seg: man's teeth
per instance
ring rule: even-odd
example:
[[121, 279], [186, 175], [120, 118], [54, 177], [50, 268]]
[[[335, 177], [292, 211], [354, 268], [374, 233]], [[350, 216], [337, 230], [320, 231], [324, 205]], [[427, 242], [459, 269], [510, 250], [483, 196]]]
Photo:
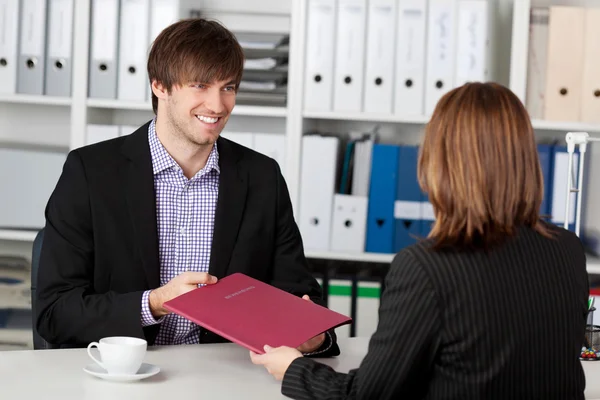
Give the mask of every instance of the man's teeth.
[[210, 118], [212, 117], [207, 117], [199, 115], [195, 116], [200, 120], [206, 123], [215, 123], [217, 122], [219, 118], [218, 117]]

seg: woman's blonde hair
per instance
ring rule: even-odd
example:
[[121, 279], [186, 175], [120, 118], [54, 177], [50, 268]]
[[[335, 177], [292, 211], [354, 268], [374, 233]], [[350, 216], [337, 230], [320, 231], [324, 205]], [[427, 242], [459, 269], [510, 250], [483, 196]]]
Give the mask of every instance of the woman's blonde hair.
[[426, 128], [418, 163], [418, 177], [422, 190], [427, 193], [434, 209], [435, 219], [429, 238], [433, 239], [435, 248], [449, 246], [486, 248], [498, 244], [505, 238], [514, 234], [519, 226], [529, 226], [545, 236], [550, 236], [549, 228], [540, 221], [539, 211], [543, 196], [543, 179], [533, 130], [528, 113], [520, 100], [508, 89], [496, 83], [468, 83], [449, 92], [440, 99]]

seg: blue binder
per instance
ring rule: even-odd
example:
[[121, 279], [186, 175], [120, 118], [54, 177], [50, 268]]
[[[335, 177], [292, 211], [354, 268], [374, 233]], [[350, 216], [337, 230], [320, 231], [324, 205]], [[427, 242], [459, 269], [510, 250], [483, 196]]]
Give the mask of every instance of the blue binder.
[[421, 204], [423, 196], [418, 182], [417, 175], [418, 147], [414, 146], [400, 146], [399, 157], [399, 171], [396, 198], [397, 202], [395, 218], [395, 244], [394, 251], [397, 252], [406, 247], [416, 242], [417, 238], [421, 236], [422, 226]]
[[554, 156], [553, 145], [549, 144], [537, 144], [538, 156], [542, 171], [544, 190], [544, 194], [540, 210], [540, 215], [542, 218], [549, 219], [551, 215], [552, 208], [551, 207], [552, 202], [553, 178], [553, 173], [552, 169]]
[[395, 223], [394, 218], [394, 203], [396, 198], [398, 179], [399, 147], [395, 145], [374, 144], [372, 153], [371, 174], [367, 220], [366, 252], [389, 253], [393, 253], [395, 245], [394, 240]]

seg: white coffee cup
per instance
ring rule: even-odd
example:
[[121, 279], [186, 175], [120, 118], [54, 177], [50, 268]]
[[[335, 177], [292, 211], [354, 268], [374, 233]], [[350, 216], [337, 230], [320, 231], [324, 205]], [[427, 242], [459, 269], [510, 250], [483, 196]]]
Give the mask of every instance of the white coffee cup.
[[[87, 350], [89, 356], [100, 366], [112, 375], [131, 375], [137, 373], [144, 359], [147, 348], [147, 341], [139, 338], [120, 336], [102, 338], [99, 342], [93, 342], [88, 345]], [[94, 357], [91, 351], [92, 347], [97, 347], [100, 354], [101, 361]]]

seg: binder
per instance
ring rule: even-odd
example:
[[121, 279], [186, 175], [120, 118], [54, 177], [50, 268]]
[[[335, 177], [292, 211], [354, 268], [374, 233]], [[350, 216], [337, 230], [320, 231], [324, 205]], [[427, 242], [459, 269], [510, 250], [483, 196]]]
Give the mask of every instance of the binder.
[[456, 50], [456, 0], [430, 0], [429, 5], [428, 22], [426, 70], [425, 93], [425, 115], [431, 115], [440, 98], [454, 87], [455, 62]]
[[46, 42], [47, 8], [46, 0], [22, 0], [21, 17], [19, 64], [17, 75], [17, 92], [22, 94], [43, 95], [44, 89]]
[[[351, 281], [342, 279], [330, 279], [329, 282], [327, 300], [328, 298], [327, 307], [331, 310], [344, 315], [351, 315]], [[350, 325], [344, 325], [335, 329], [336, 336], [339, 338], [346, 338], [350, 337]], [[320, 285], [322, 286], [322, 281], [318, 279]], [[352, 325], [356, 323], [356, 321], [352, 321]]]
[[117, 125], [109, 125], [91, 124], [87, 124], [86, 141], [86, 145], [89, 145], [108, 140], [118, 137], [120, 133], [120, 127]]
[[355, 337], [371, 337], [374, 332], [376, 331], [379, 319], [379, 310], [381, 291], [381, 285], [379, 282], [363, 281], [358, 281], [358, 295], [356, 305], [356, 317], [354, 322], [355, 328]]
[[395, 243], [395, 228], [394, 209], [397, 192], [399, 164], [399, 147], [395, 145], [375, 144], [373, 147], [372, 158], [371, 177], [367, 216], [367, 225], [366, 252], [387, 253], [394, 253]]
[[276, 134], [254, 133], [253, 136], [253, 149], [258, 152], [263, 154], [275, 160], [278, 164], [284, 177], [285, 177], [285, 161], [286, 139], [285, 134]]
[[489, 44], [491, 40], [491, 35], [490, 28], [492, 24], [491, 18], [488, 18], [490, 10], [490, 6], [488, 0], [460, 0], [458, 4], [458, 15], [455, 76], [454, 86], [457, 87], [469, 82], [484, 82], [488, 81], [489, 73]]
[[[166, 28], [180, 19], [180, 0], [151, 0], [150, 5], [150, 17], [149, 46], [148, 53], [158, 35]], [[152, 102], [152, 90], [150, 85], [146, 85], [148, 101]]]
[[[551, 222], [562, 227], [566, 218], [565, 211], [567, 190], [568, 168], [568, 155], [566, 146], [558, 145], [553, 145], [553, 172], [551, 210]], [[568, 221], [569, 230], [574, 230], [575, 222], [576, 200], [576, 193], [570, 193], [570, 208], [568, 216]], [[578, 186], [579, 155], [577, 150], [573, 155], [572, 186]]]
[[527, 73], [526, 102], [526, 107], [532, 119], [544, 119], [544, 108], [546, 89], [547, 57], [548, 51], [548, 40], [549, 8], [545, 7], [535, 7], [530, 10], [529, 41]]
[[348, 194], [335, 194], [333, 201], [333, 217], [331, 235], [331, 250], [349, 253], [361, 253], [365, 251], [365, 243], [368, 201], [367, 196], [359, 196]]
[[339, 144], [339, 138], [315, 135], [305, 135], [302, 139], [299, 208], [299, 226], [305, 249], [326, 251], [330, 249], [330, 244], [332, 221], [332, 213], [335, 181], [337, 172], [337, 163]]
[[118, 51], [119, 0], [92, 0], [91, 19], [89, 77], [89, 83], [88, 96], [91, 98], [117, 99]]
[[335, 38], [336, 0], [308, 0], [306, 60], [304, 83], [304, 110], [327, 111], [332, 110], [333, 94], [334, 42]]
[[580, 116], [582, 89], [582, 78], [584, 50], [584, 32], [585, 14], [583, 8], [576, 7], [550, 6], [548, 57], [545, 106], [545, 111], [544, 115], [546, 120], [571, 121], [578, 121]]
[[589, 123], [600, 123], [600, 74], [597, 72], [600, 71], [600, 8], [590, 8], [585, 10], [584, 52], [583, 73], [581, 108], [580, 120]]
[[117, 91], [117, 97], [119, 100], [144, 102], [147, 98], [147, 87], [149, 86], [146, 69], [146, 64], [148, 48], [149, 26], [149, 0], [121, 0], [121, 10], [119, 30], [119, 45]]
[[421, 212], [420, 236], [423, 238], [427, 238], [433, 226], [433, 224], [436, 218], [435, 217], [434, 209], [432, 204], [429, 200], [427, 193], [422, 193]]
[[254, 137], [252, 133], [246, 132], [231, 132], [223, 132], [219, 135], [247, 148], [252, 149], [254, 148]]
[[409, 146], [403, 145], [399, 147], [399, 158], [398, 179], [396, 195], [396, 200], [394, 206], [395, 232], [395, 239], [394, 252], [398, 252], [402, 249], [416, 242], [417, 238], [421, 236], [421, 216], [422, 194], [417, 178], [417, 172], [418, 150], [417, 146]]
[[424, 114], [425, 55], [427, 27], [427, 2], [420, 0], [399, 0], [396, 45], [396, 56], [394, 113], [398, 115], [420, 116]]
[[334, 73], [334, 103], [333, 107], [335, 111], [362, 111], [365, 57], [366, 0], [338, 0], [338, 14], [336, 38], [336, 45]]
[[393, 110], [393, 94], [394, 84], [393, 80], [395, 51], [395, 32], [397, 12], [396, 7], [396, 0], [370, 0], [368, 11], [366, 57], [365, 84], [363, 111], [371, 113], [380, 113], [391, 114]]
[[5, 94], [12, 94], [16, 93], [17, 87], [17, 72], [19, 25], [19, 0], [0, 0], [0, 81], [3, 85], [0, 85], [0, 93]]
[[72, 65], [73, 9], [74, 5], [72, 0], [50, 0], [49, 5], [48, 32], [48, 52], [46, 60], [45, 94], [52, 96], [67, 97], [71, 97]]
[[545, 144], [541, 143], [537, 145], [538, 156], [542, 173], [544, 189], [543, 200], [540, 209], [540, 216], [542, 217], [551, 215], [552, 194], [553, 190], [552, 186], [553, 180], [553, 170], [554, 146], [551, 144]]

